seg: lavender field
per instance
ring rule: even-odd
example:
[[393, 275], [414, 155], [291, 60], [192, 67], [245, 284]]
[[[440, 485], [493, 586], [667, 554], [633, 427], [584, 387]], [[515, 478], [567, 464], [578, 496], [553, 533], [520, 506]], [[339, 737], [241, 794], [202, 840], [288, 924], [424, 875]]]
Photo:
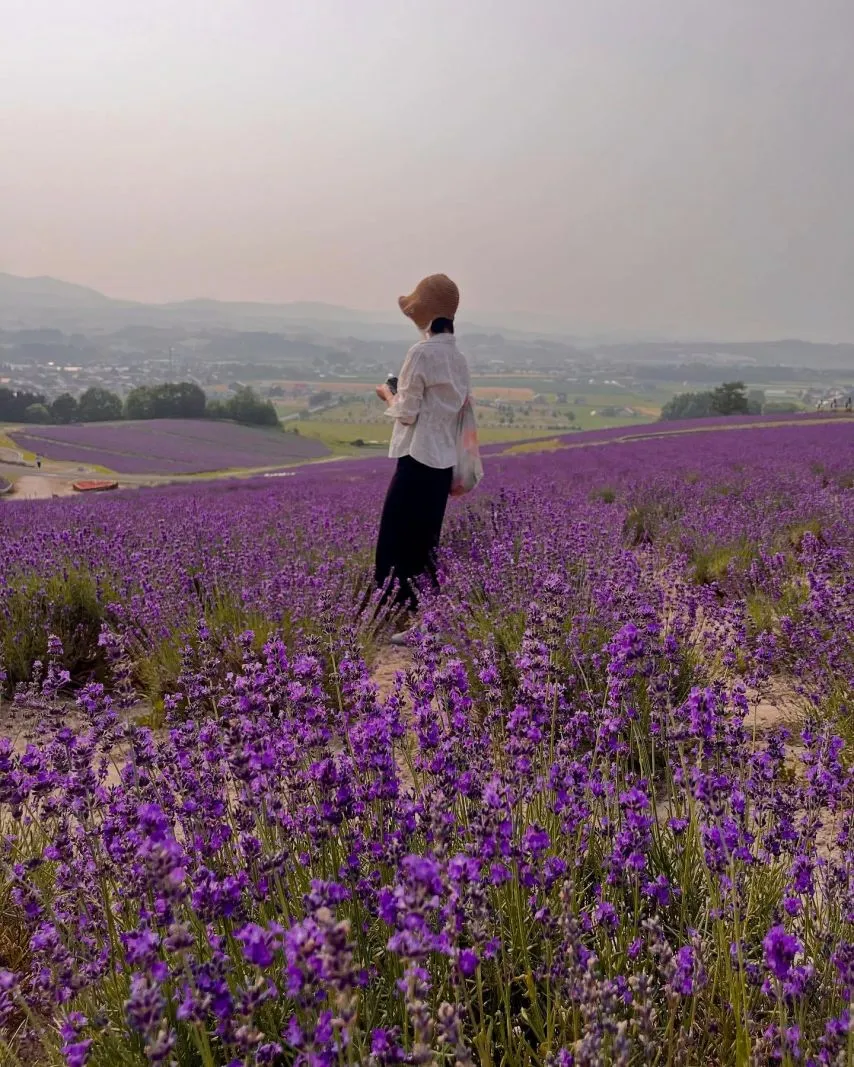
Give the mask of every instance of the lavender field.
[[187, 474], [264, 467], [327, 456], [330, 452], [321, 442], [293, 434], [210, 420], [162, 419], [104, 424], [85, 424], [62, 426], [40, 426], [13, 432], [9, 435], [19, 447], [57, 461], [98, 465], [120, 474]]
[[303, 468], [291, 478], [185, 486], [98, 498], [9, 503], [0, 509], [0, 664], [4, 675], [0, 739], [0, 1063], [32, 1065], [501, 1065], [854, 1064], [854, 775], [849, 754], [854, 731], [854, 424], [802, 424], [701, 433], [487, 459], [484, 486], [448, 510], [438, 595], [429, 599], [410, 652], [392, 662], [370, 584], [372, 544], [390, 465], [380, 459]]

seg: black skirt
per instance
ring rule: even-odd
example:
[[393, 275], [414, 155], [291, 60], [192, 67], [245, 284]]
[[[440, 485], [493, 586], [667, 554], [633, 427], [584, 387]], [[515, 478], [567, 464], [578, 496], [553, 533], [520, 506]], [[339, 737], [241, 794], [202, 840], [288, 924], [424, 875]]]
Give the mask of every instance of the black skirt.
[[435, 587], [436, 581], [435, 555], [439, 544], [444, 516], [452, 482], [453, 468], [438, 469], [429, 467], [408, 456], [399, 459], [385, 499], [376, 548], [375, 577], [378, 588], [386, 588], [385, 599], [393, 595], [397, 605], [414, 610], [417, 605], [417, 580], [425, 576]]

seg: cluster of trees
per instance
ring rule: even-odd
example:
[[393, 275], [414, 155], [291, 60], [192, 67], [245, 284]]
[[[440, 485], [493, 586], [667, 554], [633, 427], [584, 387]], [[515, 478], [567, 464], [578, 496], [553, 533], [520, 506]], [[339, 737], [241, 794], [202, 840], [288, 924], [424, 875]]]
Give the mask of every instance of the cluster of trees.
[[57, 423], [105, 421], [123, 418], [123, 407], [121, 398], [105, 389], [94, 387], [85, 391], [78, 399], [67, 393], [61, 395], [51, 402], [42, 394], [24, 390], [12, 390], [0, 387], [0, 421], [32, 423]]
[[129, 419], [190, 418], [202, 418], [206, 416], [207, 400], [203, 388], [193, 383], [181, 382], [150, 386], [136, 387], [129, 392], [125, 400], [125, 417]]
[[116, 394], [102, 387], [90, 387], [78, 399], [68, 393], [61, 394], [51, 403], [47, 420], [37, 419], [29, 421], [53, 421], [60, 424], [67, 424], [73, 422], [100, 422], [121, 420], [124, 415], [122, 399]]
[[742, 381], [724, 383], [713, 390], [701, 392], [690, 392], [676, 395], [662, 407], [660, 419], [665, 421], [744, 414], [761, 414], [764, 406], [764, 394], [759, 390], [748, 392], [746, 386]]
[[91, 387], [77, 398], [66, 392], [49, 402], [44, 395], [28, 391], [0, 388], [0, 421], [46, 424], [117, 421], [123, 419], [196, 418], [213, 418], [229, 420], [249, 425], [274, 426], [279, 425], [276, 410], [270, 401], [262, 399], [251, 387], [241, 386], [233, 396], [224, 401], [208, 401], [203, 390], [194, 383], [183, 382], [138, 387], [130, 391], [124, 402], [117, 394], [101, 387]]
[[14, 390], [4, 387], [0, 387], [0, 422], [6, 421], [11, 422], [38, 421], [29, 418], [28, 413], [31, 409], [34, 413], [37, 408], [47, 410], [46, 405], [47, 401], [43, 395], [25, 390]]
[[206, 417], [230, 420], [247, 425], [272, 426], [280, 425], [274, 405], [268, 400], [262, 399], [251, 387], [241, 386], [233, 396], [226, 400], [213, 400], [207, 404]]

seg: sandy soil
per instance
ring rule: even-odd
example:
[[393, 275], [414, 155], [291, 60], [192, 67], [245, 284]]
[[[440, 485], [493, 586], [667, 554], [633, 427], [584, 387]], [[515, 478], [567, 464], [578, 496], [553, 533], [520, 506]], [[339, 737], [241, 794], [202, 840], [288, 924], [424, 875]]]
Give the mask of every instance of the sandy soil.
[[389, 645], [382, 648], [379, 653], [371, 676], [378, 687], [381, 699], [385, 699], [393, 689], [397, 672], [405, 672], [411, 664], [411, 655], [407, 649]]
[[758, 734], [766, 733], [770, 730], [783, 725], [796, 735], [802, 725], [803, 713], [798, 696], [791, 687], [782, 681], [776, 680], [769, 691], [757, 702], [752, 704], [752, 712], [746, 721], [746, 727], [756, 729]]
[[72, 495], [73, 491], [71, 483], [54, 477], [50, 475], [38, 474], [40, 475], [26, 475], [17, 479], [10, 498], [27, 500], [46, 499], [54, 497]]

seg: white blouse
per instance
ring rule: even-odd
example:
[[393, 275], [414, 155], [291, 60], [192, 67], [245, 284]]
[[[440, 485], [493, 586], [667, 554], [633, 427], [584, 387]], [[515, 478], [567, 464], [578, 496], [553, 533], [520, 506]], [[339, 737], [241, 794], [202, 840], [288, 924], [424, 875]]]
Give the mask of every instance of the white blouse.
[[385, 413], [395, 420], [389, 452], [390, 458], [396, 459], [408, 456], [429, 467], [440, 469], [452, 468], [456, 462], [456, 434], [458, 415], [470, 391], [470, 372], [465, 356], [459, 351], [453, 334], [437, 334], [414, 345], [408, 353], [399, 375], [398, 392]]

